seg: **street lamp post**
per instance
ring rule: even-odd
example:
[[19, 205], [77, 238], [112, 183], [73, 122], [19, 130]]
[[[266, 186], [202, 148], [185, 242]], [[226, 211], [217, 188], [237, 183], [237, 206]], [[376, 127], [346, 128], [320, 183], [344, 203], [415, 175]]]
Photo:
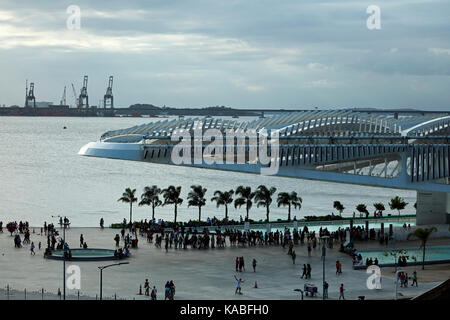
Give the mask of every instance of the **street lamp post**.
[[323, 239], [322, 250], [323, 269], [323, 292], [322, 297], [323, 295], [323, 300], [325, 300], [325, 266], [326, 248], [326, 239], [330, 238], [328, 237], [330, 236], [322, 236], [321, 239]]
[[104, 266], [100, 266], [98, 267], [100, 271], [100, 300], [102, 300], [102, 275], [103, 269], [105, 269], [109, 267], [116, 266], [120, 265], [129, 264], [129, 262], [124, 262], [120, 263], [112, 264]]
[[[70, 224], [66, 222], [66, 218], [68, 217], [64, 217], [64, 219], [62, 223], [61, 222], [61, 227], [63, 230], [63, 236], [62, 240], [63, 248], [63, 300], [66, 300], [66, 252], [65, 233], [65, 228]], [[62, 216], [58, 215], [56, 217], [62, 218]], [[56, 216], [51, 216], [54, 217]]]

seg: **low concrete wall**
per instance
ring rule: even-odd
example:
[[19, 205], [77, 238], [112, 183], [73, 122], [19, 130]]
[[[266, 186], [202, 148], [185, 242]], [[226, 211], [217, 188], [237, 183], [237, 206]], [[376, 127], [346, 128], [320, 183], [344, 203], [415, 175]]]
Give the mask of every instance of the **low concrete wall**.
[[[414, 232], [415, 229], [420, 228], [425, 228], [436, 227], [438, 232], [434, 232], [430, 235], [430, 239], [441, 238], [450, 238], [450, 225], [421, 225], [419, 226], [411, 226], [411, 228], [405, 228], [407, 229], [401, 227], [397, 228], [394, 228], [394, 237], [396, 241], [406, 241], [409, 234], [413, 232]], [[415, 238], [411, 238], [411, 240], [418, 240]]]

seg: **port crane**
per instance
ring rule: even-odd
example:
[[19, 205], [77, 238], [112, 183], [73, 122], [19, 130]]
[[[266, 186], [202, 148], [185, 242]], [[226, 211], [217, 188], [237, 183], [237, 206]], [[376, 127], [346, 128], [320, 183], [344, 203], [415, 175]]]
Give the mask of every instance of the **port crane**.
[[80, 94], [78, 100], [78, 108], [80, 109], [84, 108], [88, 109], [89, 107], [89, 103], [87, 89], [88, 80], [88, 76], [86, 75], [85, 74], [83, 81], [83, 86], [80, 92]]
[[109, 106], [112, 110], [114, 107], [114, 103], [112, 91], [113, 81], [113, 76], [110, 76], [109, 79], [108, 87], [107, 88], [105, 96], [104, 94], [103, 104], [103, 108], [105, 109]]
[[73, 94], [75, 103], [75, 107], [79, 106], [78, 105], [78, 99], [77, 97], [75, 88], [73, 83], [71, 84], [72, 86]]
[[64, 86], [63, 94], [61, 99], [60, 101], [60, 105], [66, 105], [66, 86]]
[[29, 91], [28, 88], [28, 79], [26, 82], [26, 92], [25, 107], [30, 107], [29, 102], [32, 101], [33, 101], [33, 108], [36, 108], [36, 100], [34, 94], [34, 82], [32, 82], [31, 81]]

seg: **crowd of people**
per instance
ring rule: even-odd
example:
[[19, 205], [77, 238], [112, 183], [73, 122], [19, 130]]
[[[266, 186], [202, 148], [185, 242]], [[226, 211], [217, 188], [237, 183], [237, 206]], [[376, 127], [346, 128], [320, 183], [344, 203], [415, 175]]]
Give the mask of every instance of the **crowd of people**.
[[[332, 249], [335, 244], [340, 245], [340, 251], [348, 253], [352, 258], [353, 264], [363, 264], [363, 257], [354, 246], [355, 241], [378, 240], [382, 243], [387, 243], [390, 236], [374, 229], [367, 230], [362, 225], [350, 228], [339, 228], [335, 231], [330, 231], [325, 227], [321, 227], [318, 231], [310, 230], [305, 226], [300, 229], [289, 229], [270, 231], [225, 228], [217, 227], [212, 231], [208, 228], [183, 225], [168, 229], [164, 221], [146, 220], [134, 225], [128, 230], [129, 225], [124, 218], [122, 230], [113, 239], [116, 246], [114, 256], [119, 259], [130, 256], [130, 249], [138, 247], [139, 235], [160, 249], [163, 245], [166, 252], [170, 249], [207, 249], [224, 248], [228, 246], [234, 247], [279, 246], [287, 249], [294, 265], [296, 260], [295, 245], [304, 245], [310, 258], [312, 251], [318, 249], [322, 246]], [[51, 255], [53, 250], [65, 249], [66, 259], [70, 260], [73, 256], [70, 247], [61, 237], [53, 224], [49, 224], [45, 222], [40, 234], [47, 236], [47, 245], [44, 256]], [[30, 244], [30, 254], [35, 255], [35, 245], [30, 240], [30, 233], [29, 222], [9, 222], [6, 226], [7, 230], [13, 235], [15, 247], [20, 248], [25, 244]], [[165, 299], [173, 300], [175, 295], [175, 287], [172, 281], [167, 281], [165, 288]], [[151, 288], [147, 278], [145, 285], [145, 295], [151, 296], [152, 300], [157, 300], [157, 290], [155, 286]], [[235, 272], [245, 272], [244, 256], [235, 258]], [[301, 279], [311, 279], [311, 264], [303, 264]], [[400, 273], [399, 278], [402, 286], [408, 286], [408, 273]], [[365, 266], [379, 265], [378, 258], [368, 257], [365, 262]], [[242, 278], [236, 277], [237, 284], [236, 293], [241, 293]], [[338, 260], [336, 264], [336, 275], [342, 274], [342, 263]], [[80, 247], [86, 249], [87, 244], [82, 233], [80, 239]], [[60, 218], [60, 224], [66, 226], [70, 224], [69, 220]], [[415, 271], [412, 278], [412, 285], [417, 285], [417, 274]], [[257, 262], [254, 258], [251, 264], [255, 273]], [[216, 225], [217, 221], [213, 218], [209, 220], [210, 225]], [[103, 217], [100, 221], [100, 227], [104, 229], [104, 222]], [[398, 266], [405, 264], [400, 256]], [[0, 232], [3, 232], [3, 222], [0, 222]], [[39, 242], [39, 251], [41, 248], [41, 242]], [[343, 284], [341, 293], [343, 299]], [[347, 239], [349, 233], [351, 238]]]

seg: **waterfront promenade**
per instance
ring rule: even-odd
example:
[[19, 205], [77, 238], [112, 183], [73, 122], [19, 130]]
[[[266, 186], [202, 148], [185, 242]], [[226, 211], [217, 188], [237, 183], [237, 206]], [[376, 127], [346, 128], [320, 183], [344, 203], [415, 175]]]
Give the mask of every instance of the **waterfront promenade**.
[[[147, 243], [145, 237], [139, 237], [139, 249], [132, 249], [132, 257], [127, 260], [130, 264], [106, 269], [103, 275], [103, 298], [113, 299], [115, 294], [118, 299], [150, 299], [137, 294], [140, 286], [148, 278], [151, 286], [155, 285], [158, 290], [158, 299], [163, 298], [165, 281], [173, 280], [176, 286], [176, 299], [299, 299], [300, 295], [292, 290], [303, 287], [305, 282], [310, 282], [318, 286], [321, 294], [322, 270], [321, 250], [315, 249], [308, 258], [306, 246], [295, 246], [297, 257], [295, 266], [287, 252], [289, 248], [284, 249], [280, 246], [266, 246], [246, 248], [234, 247], [207, 249], [168, 250], [157, 248], [152, 244]], [[27, 245], [20, 249], [14, 248], [13, 237], [6, 231], [0, 235], [0, 257], [2, 266], [0, 285], [0, 299], [6, 299], [5, 290], [8, 283], [14, 295], [11, 299], [23, 299], [25, 287], [29, 293], [35, 291], [34, 295], [28, 294], [29, 299], [41, 299], [40, 289], [45, 288], [45, 299], [60, 299], [57, 295], [58, 288], [62, 288], [62, 261], [43, 259], [43, 249], [37, 251], [36, 256], [31, 256]], [[338, 252], [338, 245], [327, 251], [326, 266], [326, 277], [329, 284], [329, 299], [338, 299], [338, 286], [343, 282], [346, 289], [345, 294], [347, 299], [355, 299], [363, 294], [367, 299], [391, 299], [394, 295], [394, 274], [390, 268], [382, 269], [382, 290], [369, 290], [366, 286], [368, 274], [360, 270], [353, 270], [350, 256]], [[69, 228], [66, 233], [67, 240], [72, 248], [77, 248], [81, 233], [90, 248], [115, 249], [113, 238], [120, 230], [106, 228], [102, 230], [98, 228]], [[400, 288], [400, 292], [405, 296], [415, 296], [430, 289], [449, 277], [450, 269], [448, 265], [428, 266], [424, 272], [418, 266], [419, 287]], [[75, 264], [81, 267], [81, 300], [90, 296], [93, 300], [99, 292], [99, 266], [111, 263], [107, 262], [68, 262], [67, 266]], [[310, 263], [312, 267], [312, 280], [300, 279], [302, 263]], [[243, 256], [246, 262], [246, 272], [236, 273], [234, 262], [236, 256]], [[235, 285], [234, 274], [244, 279], [243, 295], [234, 295]], [[40, 235], [40, 228], [35, 228], [35, 233], [30, 235], [37, 248], [39, 240], [45, 247], [46, 237]], [[335, 260], [341, 260], [343, 272], [339, 277], [335, 273]], [[67, 290], [70, 299], [77, 299], [78, 290]], [[251, 269], [251, 262], [254, 257], [258, 262], [255, 274]], [[444, 240], [432, 239], [429, 244], [442, 244]], [[418, 246], [418, 241], [408, 241], [407, 246]], [[378, 242], [374, 241], [369, 244], [376, 247]], [[253, 288], [256, 281], [259, 288]], [[322, 299], [320, 297], [304, 299]], [[396, 246], [404, 244], [397, 242]]]

